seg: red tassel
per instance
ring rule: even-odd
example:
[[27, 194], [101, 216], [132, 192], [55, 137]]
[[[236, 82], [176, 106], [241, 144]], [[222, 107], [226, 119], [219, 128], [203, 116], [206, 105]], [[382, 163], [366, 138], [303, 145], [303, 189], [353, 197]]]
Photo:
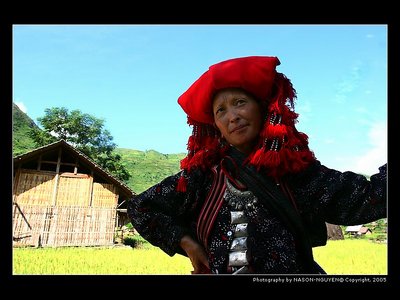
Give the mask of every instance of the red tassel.
[[280, 164], [280, 156], [278, 152], [279, 151], [274, 151], [270, 150], [265, 153], [265, 158], [263, 159], [263, 163], [269, 168], [273, 169], [277, 168]]
[[279, 101], [278, 100], [280, 99], [274, 98], [276, 99], [272, 100], [271, 104], [269, 105], [268, 110], [271, 113], [280, 114], [281, 112]]
[[275, 125], [268, 125], [266, 128], [266, 133], [268, 138], [281, 137], [282, 137], [287, 134], [287, 126], [282, 124], [279, 124]]
[[279, 153], [276, 151], [268, 150], [270, 151], [264, 151], [265, 148], [261, 148], [255, 152], [249, 162], [250, 164], [254, 165], [259, 168], [261, 167], [265, 168], [268, 173], [271, 174], [275, 174], [281, 162]]
[[178, 180], [177, 186], [176, 190], [179, 192], [186, 192], [187, 184], [187, 179], [183, 176], [185, 175], [181, 175]]
[[258, 149], [252, 156], [249, 160], [249, 163], [259, 168], [261, 166], [260, 163], [261, 158], [264, 152], [265, 147], [261, 147], [263, 148]]
[[181, 160], [180, 163], [180, 169], [187, 169], [188, 165], [188, 164], [189, 159], [187, 155], [186, 157]]

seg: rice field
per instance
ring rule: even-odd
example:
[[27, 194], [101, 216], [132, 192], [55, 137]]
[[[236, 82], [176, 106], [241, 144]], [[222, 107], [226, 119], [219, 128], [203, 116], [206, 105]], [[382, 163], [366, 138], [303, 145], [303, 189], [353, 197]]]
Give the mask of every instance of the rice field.
[[387, 244], [373, 242], [367, 239], [349, 239], [345, 240], [338, 240], [328, 241], [327, 246], [313, 248], [314, 258], [328, 274], [335, 275], [387, 275]]
[[[189, 259], [181, 255], [169, 256], [157, 248], [145, 243], [139, 247], [133, 248], [127, 246], [104, 248], [87, 247], [49, 248], [13, 248], [13, 275], [140, 275], [189, 275], [192, 268]], [[330, 275], [387, 275], [387, 244], [380, 244], [362, 239], [347, 239], [349, 240], [328, 241], [327, 246], [314, 248], [315, 259], [325, 270]]]

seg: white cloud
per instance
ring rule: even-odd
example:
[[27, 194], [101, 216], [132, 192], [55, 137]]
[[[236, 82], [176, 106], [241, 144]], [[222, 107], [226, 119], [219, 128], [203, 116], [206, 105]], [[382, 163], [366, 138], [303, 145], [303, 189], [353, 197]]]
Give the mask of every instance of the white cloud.
[[387, 162], [387, 124], [384, 122], [374, 124], [368, 134], [371, 147], [367, 150], [365, 154], [361, 156], [356, 158], [354, 162], [354, 167], [350, 168], [353, 171], [368, 175], [371, 175], [378, 172], [378, 167], [382, 165]]
[[15, 103], [19, 108], [22, 112], [27, 113], [27, 109], [25, 105], [24, 106], [23, 102], [15, 102]]

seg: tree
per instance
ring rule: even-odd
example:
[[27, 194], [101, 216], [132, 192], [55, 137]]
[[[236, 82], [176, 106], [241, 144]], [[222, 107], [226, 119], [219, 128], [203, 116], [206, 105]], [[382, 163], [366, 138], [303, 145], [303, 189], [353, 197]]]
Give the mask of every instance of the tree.
[[113, 139], [109, 131], [104, 129], [104, 120], [95, 117], [89, 114], [83, 113], [79, 110], [72, 110], [70, 113], [66, 107], [57, 107], [45, 109], [45, 116], [37, 119], [43, 130], [39, 128], [34, 128], [30, 131], [30, 135], [38, 147], [43, 146], [61, 139], [63, 139], [74, 147], [82, 152], [93, 160], [100, 166], [112, 174], [117, 178], [123, 181], [127, 182], [131, 176], [121, 161], [121, 156], [115, 153], [116, 144], [112, 141]]

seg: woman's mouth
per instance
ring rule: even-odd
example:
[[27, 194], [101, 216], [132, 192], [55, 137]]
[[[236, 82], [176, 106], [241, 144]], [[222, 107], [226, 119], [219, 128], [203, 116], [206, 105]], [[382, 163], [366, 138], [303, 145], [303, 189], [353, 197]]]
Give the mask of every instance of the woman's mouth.
[[248, 126], [246, 125], [240, 125], [236, 127], [231, 130], [230, 133], [231, 134], [239, 131]]

